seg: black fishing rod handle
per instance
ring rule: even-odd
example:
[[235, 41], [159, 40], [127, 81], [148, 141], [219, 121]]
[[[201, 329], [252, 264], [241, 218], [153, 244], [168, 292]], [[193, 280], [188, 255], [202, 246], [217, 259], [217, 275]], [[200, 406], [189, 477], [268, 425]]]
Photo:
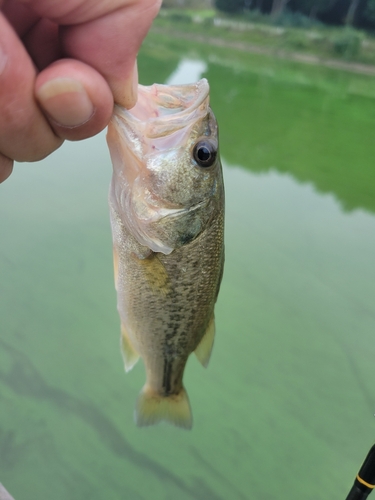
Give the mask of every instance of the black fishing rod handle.
[[369, 494], [372, 490], [363, 491], [361, 488], [360, 490], [356, 484], [354, 484], [347, 497], [346, 496], [346, 500], [365, 500], [368, 496]]
[[374, 488], [375, 486], [375, 445], [373, 445], [365, 459], [357, 475], [353, 485], [346, 500], [365, 500]]

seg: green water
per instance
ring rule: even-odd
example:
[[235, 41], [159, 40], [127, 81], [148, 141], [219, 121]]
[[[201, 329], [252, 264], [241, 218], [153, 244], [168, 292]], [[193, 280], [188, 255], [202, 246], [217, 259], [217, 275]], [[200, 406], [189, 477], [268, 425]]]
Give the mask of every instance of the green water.
[[125, 375], [119, 350], [119, 327], [113, 283], [111, 239], [106, 198], [111, 170], [104, 134], [86, 142], [65, 144], [57, 153], [36, 165], [17, 165], [13, 176], [0, 187], [0, 480], [17, 500], [149, 500], [199, 499], [311, 500], [344, 499], [357, 470], [375, 437], [375, 302], [375, 102], [370, 78], [272, 61], [259, 57], [174, 41], [151, 34], [143, 49], [139, 63], [142, 83], [171, 79], [172, 73], [201, 72], [210, 80], [213, 106], [220, 123], [227, 199], [226, 270], [217, 306], [217, 337], [209, 367], [205, 371], [192, 356], [184, 377], [194, 413], [194, 428], [190, 433], [165, 425], [139, 430], [133, 423], [133, 405], [145, 379], [142, 363]]

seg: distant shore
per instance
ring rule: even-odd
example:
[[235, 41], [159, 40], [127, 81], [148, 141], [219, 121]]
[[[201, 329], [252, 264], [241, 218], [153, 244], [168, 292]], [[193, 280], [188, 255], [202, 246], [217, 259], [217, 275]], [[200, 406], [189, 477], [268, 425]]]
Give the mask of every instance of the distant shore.
[[279, 26], [248, 21], [229, 16], [222, 16], [214, 11], [198, 11], [170, 9], [163, 9], [155, 21], [152, 30], [155, 34], [163, 34], [184, 40], [188, 40], [223, 48], [233, 49], [244, 52], [262, 55], [304, 64], [318, 66], [371, 76], [375, 76], [375, 37], [365, 32], [345, 27], [332, 27], [320, 26], [309, 28], [302, 28]]
[[360, 74], [375, 75], [375, 65], [366, 64], [355, 62], [345, 61], [338, 59], [328, 59], [314, 55], [301, 52], [291, 51], [252, 44], [241, 41], [232, 41], [217, 37], [208, 36], [174, 30], [170, 30], [166, 33], [165, 28], [155, 26], [152, 31], [156, 34], [167, 34], [176, 38], [208, 44], [217, 47], [223, 47], [251, 53], [264, 55], [277, 58], [311, 65], [324, 66], [332, 69], [336, 69]]

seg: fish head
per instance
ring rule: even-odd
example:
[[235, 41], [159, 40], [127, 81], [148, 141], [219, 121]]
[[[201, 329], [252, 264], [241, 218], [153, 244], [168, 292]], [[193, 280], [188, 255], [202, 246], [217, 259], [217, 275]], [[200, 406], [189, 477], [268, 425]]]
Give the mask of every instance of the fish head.
[[130, 111], [116, 105], [108, 130], [107, 139], [114, 170], [110, 197], [124, 224], [138, 242], [154, 251], [169, 254], [175, 249], [192, 241], [208, 226], [219, 204], [223, 202], [222, 172], [218, 150], [218, 136], [217, 123], [209, 104], [209, 86], [207, 80], [203, 79], [194, 84], [169, 86], [155, 84], [148, 87], [139, 85], [138, 102]]

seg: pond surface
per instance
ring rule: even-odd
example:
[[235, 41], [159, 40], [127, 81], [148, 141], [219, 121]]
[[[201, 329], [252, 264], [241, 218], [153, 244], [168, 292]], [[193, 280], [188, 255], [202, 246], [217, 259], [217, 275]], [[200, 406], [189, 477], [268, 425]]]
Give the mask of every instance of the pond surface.
[[184, 378], [194, 414], [194, 429], [189, 432], [164, 425], [139, 430], [133, 423], [133, 406], [145, 379], [142, 363], [125, 375], [119, 349], [119, 326], [112, 272], [112, 254], [107, 199], [111, 170], [104, 134], [82, 143], [68, 143], [46, 160], [34, 165], [17, 165], [11, 178], [0, 187], [0, 480], [17, 500], [220, 499], [344, 499], [375, 434], [375, 163], [375, 101], [366, 90], [375, 83], [365, 77], [299, 66], [210, 48], [150, 35], [139, 59], [141, 83], [163, 82], [176, 83], [205, 76], [210, 80], [212, 105], [220, 123], [227, 205], [225, 275], [216, 310], [217, 335], [209, 367], [205, 371], [192, 355]]

